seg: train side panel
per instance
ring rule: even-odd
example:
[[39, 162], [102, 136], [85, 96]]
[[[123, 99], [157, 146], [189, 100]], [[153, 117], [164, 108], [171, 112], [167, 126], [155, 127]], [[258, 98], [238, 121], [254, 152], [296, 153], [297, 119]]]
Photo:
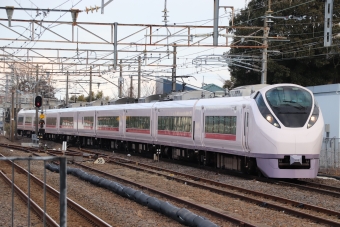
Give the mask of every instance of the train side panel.
[[114, 109], [110, 106], [108, 108], [96, 111], [96, 134], [98, 138], [118, 139], [122, 138], [123, 132], [123, 112], [124, 112], [122, 108]]
[[27, 111], [27, 113], [25, 113], [24, 126], [25, 131], [30, 132], [36, 131], [35, 130], [34, 128], [35, 124], [35, 112], [31, 111]]
[[61, 113], [60, 111], [58, 115], [59, 129], [59, 134], [64, 135], [77, 135], [77, 114], [76, 109], [71, 109], [63, 109]]
[[217, 98], [212, 100], [200, 100], [195, 107], [195, 142], [197, 145], [201, 145], [201, 149], [205, 149], [218, 152], [242, 155], [248, 155], [243, 147], [243, 130], [244, 120], [242, 115], [243, 111], [242, 106], [247, 104], [247, 100], [243, 98], [234, 99], [222, 98]]
[[195, 145], [193, 139], [193, 132], [194, 128], [193, 123], [194, 115], [193, 108], [197, 101], [198, 100], [191, 100], [187, 101], [160, 102], [155, 105], [155, 113], [154, 118], [155, 126], [154, 131], [155, 137], [155, 141], [160, 144], [177, 147], [179, 143], [180, 145], [187, 148], [195, 149]]
[[45, 133], [49, 134], [53, 134], [58, 135], [59, 133], [59, 113], [55, 110], [47, 110], [45, 114]]
[[25, 114], [21, 112], [19, 112], [18, 115], [17, 125], [17, 129], [22, 131], [23, 129], [24, 131], [24, 122]]
[[153, 143], [153, 139], [151, 133], [153, 125], [155, 124], [152, 112], [153, 103], [146, 103], [144, 104], [138, 104], [126, 105], [123, 114], [123, 136], [126, 140], [133, 141], [151, 143]]
[[93, 109], [86, 109], [88, 110], [77, 111], [76, 116], [77, 116], [75, 120], [76, 123], [77, 135], [82, 136], [89, 136], [91, 137], [96, 136], [95, 130], [96, 126], [96, 121], [95, 110]]

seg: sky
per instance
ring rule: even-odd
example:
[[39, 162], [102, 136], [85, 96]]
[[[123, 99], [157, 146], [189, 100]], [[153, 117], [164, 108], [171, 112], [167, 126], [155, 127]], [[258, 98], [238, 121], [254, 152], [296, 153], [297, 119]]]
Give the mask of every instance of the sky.
[[[77, 19], [78, 22], [88, 22], [130, 24], [145, 24], [164, 25], [163, 18], [163, 12], [166, 0], [114, 0], [104, 8], [104, 15], [99, 8], [98, 12], [80, 13]], [[177, 75], [189, 75], [189, 79], [183, 79], [186, 83], [201, 87], [203, 81], [208, 84], [213, 83], [222, 86], [223, 80], [230, 79], [228, 67], [217, 66], [197, 67], [191, 64], [193, 59], [202, 55], [222, 55], [229, 48], [205, 48], [201, 47], [195, 48], [177, 47]], [[214, 0], [167, 0], [168, 20], [168, 25], [212, 25]], [[87, 7], [101, 6], [101, 0], [57, 0], [53, 1], [39, 0], [2, 0], [0, 6], [10, 6], [26, 8], [33, 8], [68, 9], [73, 8], [83, 10]], [[74, 52], [69, 53], [63, 52], [60, 56], [69, 57], [76, 55], [80, 58], [86, 56], [76, 51], [77, 43], [67, 44], [40, 42], [13, 42], [6, 40], [0, 40], [0, 47], [21, 47], [21, 46], [46, 48], [50, 47], [65, 48], [74, 48]], [[38, 16], [36, 11], [14, 10], [13, 19], [30, 19], [54, 21], [71, 21], [71, 13], [51, 12], [46, 15], [42, 13]], [[104, 79], [96, 76], [92, 77], [94, 82], [93, 91], [103, 90], [104, 96], [117, 97], [117, 89], [112, 83], [118, 83], [119, 72], [103, 74]], [[155, 76], [170, 75], [171, 67], [148, 67], [144, 61], [141, 70], [152, 70], [151, 77], [145, 78], [143, 86], [145, 87], [154, 85]], [[65, 76], [61, 74], [52, 75], [55, 85], [59, 90], [56, 98], [63, 98], [65, 94]], [[86, 29], [105, 39], [110, 41], [110, 30], [101, 26], [87, 26]], [[58, 25], [50, 24], [52, 31], [70, 39], [72, 31], [70, 26]], [[220, 0], [220, 6], [234, 6], [236, 13], [245, 6], [247, 0]], [[12, 29], [27, 37], [32, 33], [26, 28], [30, 28], [28, 23], [12, 22]], [[86, 94], [89, 88], [87, 83], [70, 83], [69, 92]], [[79, 41], [89, 42], [102, 41], [97, 37], [90, 35], [83, 30], [75, 29]], [[118, 40], [139, 30], [143, 27], [126, 26], [118, 28]], [[53, 39], [60, 40], [56, 35], [38, 27], [35, 38], [43, 40]], [[229, 25], [231, 10], [221, 8], [220, 13], [219, 26]], [[146, 33], [139, 33], [125, 40], [130, 43], [138, 42], [143, 43], [147, 38]], [[0, 25], [0, 33], [2, 38], [19, 38], [17, 34]], [[107, 49], [112, 49], [112, 45], [86, 45], [78, 44], [78, 48]], [[161, 30], [152, 32], [160, 37], [154, 37], [153, 40], [160, 40], [167, 32], [174, 33], [179, 31], [170, 27], [169, 31]], [[168, 39], [168, 43], [187, 43], [187, 37], [179, 36]], [[136, 47], [132, 45], [119, 45], [117, 50], [142, 50], [143, 47]], [[172, 54], [167, 58], [164, 53], [162, 60], [156, 64], [167, 65], [172, 65]], [[9, 52], [16, 56], [26, 56], [26, 50], [11, 49]], [[135, 53], [127, 53], [123, 52], [117, 57], [127, 59], [135, 59]], [[207, 30], [192, 29], [190, 34], [202, 35], [213, 31]], [[57, 56], [56, 51], [43, 51], [43, 56]], [[173, 47], [152, 47], [147, 49], [164, 51]], [[129, 73], [123, 73], [125, 86], [130, 82]], [[102, 52], [90, 53], [90, 57], [102, 57]], [[3, 8], [0, 12], [0, 18], [7, 18], [6, 12]], [[148, 55], [147, 63], [162, 55], [156, 56]], [[88, 74], [72, 78], [88, 80]], [[51, 70], [51, 65], [45, 65], [40, 69]], [[225, 38], [219, 37], [219, 43], [225, 43]], [[0, 23], [7, 26], [8, 21], [1, 21]], [[204, 43], [211, 43], [212, 39], [208, 38]], [[76, 68], [89, 69], [89, 65]], [[93, 70], [102, 71], [107, 68], [97, 68]], [[40, 59], [39, 62], [48, 62], [48, 59]], [[131, 64], [131, 69], [136, 69], [136, 64]], [[9, 64], [0, 63], [4, 68]], [[78, 74], [73, 67], [74, 75]], [[58, 67], [58, 71], [66, 69]], [[0, 74], [5, 69], [0, 68]], [[0, 77], [5, 77], [3, 72]], [[199, 40], [195, 36], [194, 41]]]

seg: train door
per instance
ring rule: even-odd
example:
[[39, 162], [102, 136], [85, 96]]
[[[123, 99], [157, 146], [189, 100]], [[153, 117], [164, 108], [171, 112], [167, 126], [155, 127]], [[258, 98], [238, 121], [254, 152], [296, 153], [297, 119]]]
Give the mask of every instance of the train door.
[[201, 128], [200, 126], [201, 130], [201, 143], [203, 147], [205, 146], [204, 142], [205, 138], [205, 123], [206, 125], [205, 120], [206, 122], [205, 115], [205, 111], [204, 106], [200, 107], [202, 108], [201, 114], [202, 112]]
[[245, 151], [250, 151], [248, 142], [249, 132], [249, 110], [246, 108], [244, 108], [243, 115], [243, 132], [242, 136], [243, 140], [243, 146]]

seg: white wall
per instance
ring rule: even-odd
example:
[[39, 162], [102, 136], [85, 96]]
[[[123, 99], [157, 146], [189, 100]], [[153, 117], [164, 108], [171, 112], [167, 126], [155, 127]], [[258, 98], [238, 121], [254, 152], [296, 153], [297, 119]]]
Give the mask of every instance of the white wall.
[[[329, 85], [322, 85], [318, 86], [308, 87], [307, 88], [313, 92], [316, 99], [321, 109], [324, 119], [325, 124], [330, 124], [330, 133], [329, 137], [331, 138], [335, 137], [336, 138], [340, 138], [340, 102], [340, 84], [331, 84]], [[324, 135], [326, 138], [326, 131]]]

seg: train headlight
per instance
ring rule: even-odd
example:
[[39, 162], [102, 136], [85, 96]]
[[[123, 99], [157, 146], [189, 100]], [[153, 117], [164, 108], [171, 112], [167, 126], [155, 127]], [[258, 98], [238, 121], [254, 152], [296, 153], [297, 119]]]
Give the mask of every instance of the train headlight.
[[266, 116], [266, 120], [271, 123], [273, 122], [273, 116], [271, 114], [267, 114]]
[[317, 104], [315, 104], [314, 107], [314, 109], [312, 114], [307, 125], [307, 128], [311, 128], [317, 121], [319, 116], [319, 108]]
[[271, 115], [273, 114], [266, 114], [265, 117], [266, 120], [273, 125], [278, 128], [280, 128], [280, 126], [273, 116]]
[[259, 93], [255, 96], [255, 100], [259, 109], [260, 112], [265, 119], [271, 124], [277, 128], [281, 128], [279, 124], [275, 118], [270, 112], [268, 108], [263, 99], [262, 95]]

